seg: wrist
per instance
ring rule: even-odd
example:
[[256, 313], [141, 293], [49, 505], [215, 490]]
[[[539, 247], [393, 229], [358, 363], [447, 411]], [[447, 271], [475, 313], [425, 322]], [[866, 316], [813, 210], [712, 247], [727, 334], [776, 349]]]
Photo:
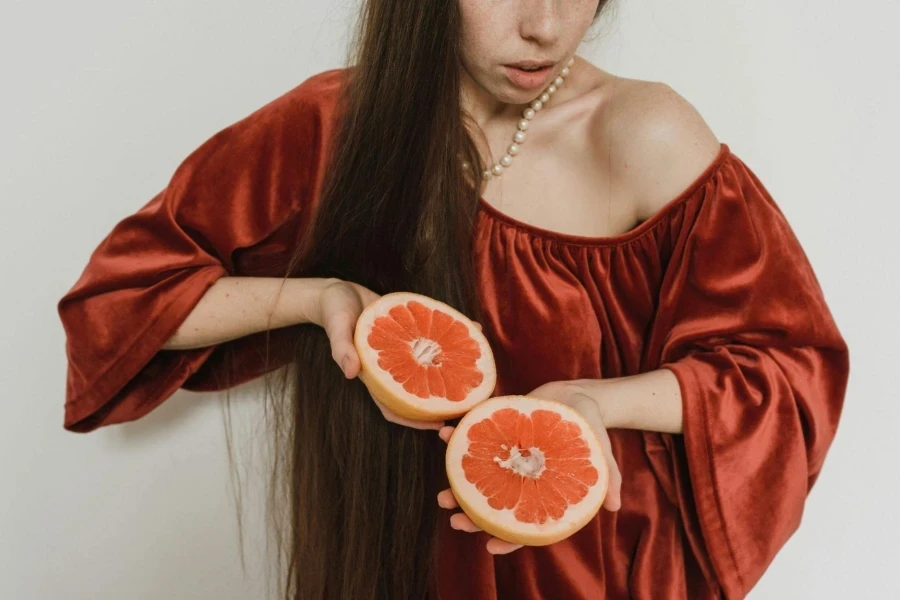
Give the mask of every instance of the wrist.
[[283, 297], [289, 304], [289, 319], [293, 324], [308, 323], [322, 325], [321, 297], [324, 290], [330, 285], [339, 280], [332, 278], [296, 278], [288, 280], [286, 285], [287, 289]]
[[608, 429], [623, 428], [628, 426], [627, 405], [614, 395], [614, 385], [610, 380], [592, 379], [574, 381], [580, 393], [590, 397], [596, 405], [604, 425]]
[[632, 429], [677, 434], [683, 433], [683, 413], [681, 393], [679, 383], [675, 375], [669, 369], [660, 369], [640, 374], [601, 380], [580, 380], [585, 392], [596, 404], [600, 416], [607, 428]]

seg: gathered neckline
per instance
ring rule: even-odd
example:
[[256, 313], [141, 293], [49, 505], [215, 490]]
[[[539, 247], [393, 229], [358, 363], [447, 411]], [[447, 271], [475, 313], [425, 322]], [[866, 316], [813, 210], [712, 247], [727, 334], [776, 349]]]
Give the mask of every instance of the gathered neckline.
[[512, 217], [486, 201], [483, 196], [479, 196], [479, 207], [482, 213], [499, 222], [533, 236], [570, 245], [583, 246], [614, 246], [630, 242], [646, 233], [659, 223], [666, 219], [675, 208], [693, 195], [716, 171], [730, 154], [730, 147], [725, 143], [720, 143], [719, 153], [704, 170], [680, 193], [676, 197], [669, 201], [650, 217], [626, 232], [609, 236], [587, 236], [550, 230]]

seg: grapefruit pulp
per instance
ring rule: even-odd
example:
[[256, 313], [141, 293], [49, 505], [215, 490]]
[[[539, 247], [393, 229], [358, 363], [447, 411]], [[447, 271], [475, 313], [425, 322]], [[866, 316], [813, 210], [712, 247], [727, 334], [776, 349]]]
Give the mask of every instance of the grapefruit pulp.
[[487, 340], [477, 326], [464, 315], [451, 307], [427, 296], [404, 292], [398, 292], [385, 295], [365, 308], [358, 319], [354, 335], [354, 343], [362, 363], [359, 377], [377, 400], [398, 415], [414, 420], [427, 421], [457, 418], [490, 396], [496, 383], [496, 370], [493, 356]]
[[571, 407], [558, 402], [522, 396], [499, 396], [478, 404], [462, 419], [449, 440], [446, 457], [446, 468], [452, 491], [464, 513], [479, 527], [497, 538], [513, 543], [536, 546], [551, 544], [570, 536], [589, 522], [599, 511], [607, 491], [609, 472], [599, 440], [583, 417]]

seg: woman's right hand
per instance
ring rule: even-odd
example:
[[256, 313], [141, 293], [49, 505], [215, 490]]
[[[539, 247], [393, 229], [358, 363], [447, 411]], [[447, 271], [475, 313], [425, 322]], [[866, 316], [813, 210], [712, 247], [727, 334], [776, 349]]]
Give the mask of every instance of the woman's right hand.
[[[377, 294], [358, 284], [337, 279], [329, 279], [320, 293], [314, 322], [323, 327], [329, 339], [333, 358], [348, 379], [357, 377], [361, 369], [361, 361], [354, 345], [353, 338], [357, 321], [364, 308], [381, 297]], [[410, 420], [394, 413], [373, 397], [374, 401], [386, 420], [401, 425], [418, 429], [431, 429], [438, 430], [444, 426], [444, 422], [423, 422]]]

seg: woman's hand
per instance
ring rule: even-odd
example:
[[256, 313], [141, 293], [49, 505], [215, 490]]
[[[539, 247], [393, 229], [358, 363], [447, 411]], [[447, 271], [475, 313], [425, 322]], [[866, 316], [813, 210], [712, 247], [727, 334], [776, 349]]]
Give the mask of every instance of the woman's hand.
[[577, 381], [559, 381], [545, 384], [526, 395], [533, 397], [558, 401], [571, 407], [581, 414], [592, 428], [600, 442], [609, 470], [609, 483], [607, 493], [604, 500], [603, 507], [610, 511], [617, 511], [621, 505], [621, 491], [622, 477], [612, 451], [610, 439], [606, 427], [601, 406], [597, 399], [587, 394]]
[[[329, 279], [320, 293], [313, 321], [323, 327], [329, 339], [333, 358], [340, 367], [346, 378], [351, 379], [357, 377], [361, 369], [361, 361], [354, 345], [353, 338], [357, 321], [364, 308], [379, 299], [380, 295], [358, 284], [337, 279]], [[387, 421], [417, 429], [441, 429], [443, 422], [426, 422], [414, 421], [395, 414], [373, 397], [374, 401]]]
[[[551, 382], [536, 389], [527, 395], [532, 397], [558, 401], [572, 407], [584, 416], [598, 437], [609, 469], [609, 486], [603, 505], [606, 510], [615, 511], [621, 507], [621, 475], [611, 449], [611, 444], [603, 421], [599, 403], [581, 390], [576, 382]], [[457, 512], [450, 517], [451, 528], [471, 533], [481, 531], [463, 512]], [[505, 554], [521, 548], [521, 544], [516, 544], [493, 537], [487, 541], [487, 550], [493, 554]], [[450, 510], [458, 508], [458, 503], [453, 494], [451, 488], [438, 493], [438, 505]], [[439, 433], [442, 440], [448, 442], [454, 430], [453, 426], [442, 427]]]

